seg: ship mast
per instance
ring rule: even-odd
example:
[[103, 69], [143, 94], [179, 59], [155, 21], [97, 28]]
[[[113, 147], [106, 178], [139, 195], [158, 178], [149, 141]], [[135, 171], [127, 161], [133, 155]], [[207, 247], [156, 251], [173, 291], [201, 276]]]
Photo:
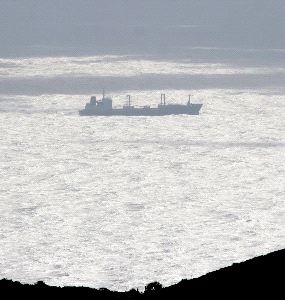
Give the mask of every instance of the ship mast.
[[191, 103], [191, 95], [189, 93], [189, 99], [187, 104], [190, 105]]
[[166, 105], [165, 94], [161, 94], [161, 103], [159, 104], [163, 105]]
[[130, 108], [131, 104], [131, 96], [129, 95], [127, 95], [128, 101], [128, 105]]

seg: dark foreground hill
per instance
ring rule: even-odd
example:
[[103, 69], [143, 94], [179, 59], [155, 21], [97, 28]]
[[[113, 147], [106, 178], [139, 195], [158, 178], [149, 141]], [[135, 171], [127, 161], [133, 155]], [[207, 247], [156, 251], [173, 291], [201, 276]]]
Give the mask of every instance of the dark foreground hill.
[[177, 284], [172, 286], [163, 288], [157, 281], [146, 286], [144, 293], [140, 293], [134, 289], [127, 292], [118, 292], [101, 289], [98, 290], [84, 287], [51, 287], [46, 285], [42, 282], [39, 282], [34, 285], [29, 285], [4, 279], [0, 280], [0, 295], [4, 292], [11, 295], [18, 294], [18, 299], [25, 296], [37, 296], [39, 297], [46, 296], [50, 297], [55, 296], [75, 296], [86, 297], [94, 299], [156, 299], [169, 297], [173, 299], [198, 299], [207, 295], [208, 299], [214, 297], [220, 299], [228, 299], [252, 296], [258, 297], [265, 296], [271, 299], [283, 298], [285, 282], [284, 270], [285, 266], [285, 249], [284, 249], [237, 264], [210, 273], [198, 278], [190, 280], [183, 280]]

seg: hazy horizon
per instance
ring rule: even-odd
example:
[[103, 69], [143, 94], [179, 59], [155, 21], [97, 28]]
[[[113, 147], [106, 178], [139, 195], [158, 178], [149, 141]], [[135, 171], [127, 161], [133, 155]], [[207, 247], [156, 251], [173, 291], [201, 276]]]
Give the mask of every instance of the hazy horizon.
[[27, 0], [2, 0], [0, 4], [0, 56], [64, 55], [68, 54], [75, 55], [111, 53], [135, 54], [158, 53], [162, 55], [170, 53], [187, 53], [187, 49], [195, 48], [258, 49], [285, 49], [285, 35], [284, 31], [285, 23], [285, 2], [280, 0], [267, 1], [263, 0], [244, 0], [239, 1], [227, 0], [180, 1], [162, 0], [151, 1], [125, 0], [109, 1], [87, 0], [83, 1], [69, 0], [58, 1], [54, 0], [45, 1]]

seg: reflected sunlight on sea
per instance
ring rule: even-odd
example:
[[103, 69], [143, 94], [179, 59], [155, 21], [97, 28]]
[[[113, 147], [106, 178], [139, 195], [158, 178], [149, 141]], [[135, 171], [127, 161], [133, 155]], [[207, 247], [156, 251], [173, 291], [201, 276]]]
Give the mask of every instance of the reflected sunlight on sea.
[[[0, 59], [0, 122], [1, 126], [0, 145], [0, 255], [0, 276], [25, 282], [41, 280], [54, 285], [81, 285], [122, 290], [143, 286], [152, 281], [158, 281], [165, 285], [173, 284], [184, 278], [192, 278], [231, 264], [284, 247], [285, 235], [284, 177], [285, 171], [285, 113], [284, 106], [285, 94], [282, 85], [272, 84], [285, 73], [282, 66], [244, 67], [222, 63], [163, 60], [135, 57], [98, 56], [94, 57], [80, 57]], [[157, 117], [80, 117], [78, 113], [93, 94], [99, 96], [103, 88], [107, 89], [115, 105], [123, 105], [127, 94], [131, 94], [135, 105], [157, 104], [163, 91], [168, 102], [185, 103], [190, 93], [194, 102], [203, 104], [200, 116], [181, 115]]]

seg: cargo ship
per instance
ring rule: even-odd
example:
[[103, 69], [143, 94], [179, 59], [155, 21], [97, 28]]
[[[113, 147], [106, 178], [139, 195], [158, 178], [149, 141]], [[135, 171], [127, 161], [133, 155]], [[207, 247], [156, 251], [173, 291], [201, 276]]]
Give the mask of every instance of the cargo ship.
[[86, 104], [84, 109], [80, 110], [79, 113], [82, 116], [153, 116], [176, 115], [181, 114], [194, 115], [198, 115], [203, 104], [191, 103], [190, 98], [190, 94], [186, 104], [166, 104], [166, 99], [165, 94], [161, 94], [160, 103], [155, 107], [153, 107], [146, 105], [142, 107], [136, 107], [131, 104], [131, 99], [130, 95], [127, 95], [128, 99], [127, 104], [121, 107], [117, 108], [113, 108], [113, 102], [110, 97], [106, 97], [104, 92], [101, 100], [97, 100], [96, 96], [91, 96], [90, 102]]

